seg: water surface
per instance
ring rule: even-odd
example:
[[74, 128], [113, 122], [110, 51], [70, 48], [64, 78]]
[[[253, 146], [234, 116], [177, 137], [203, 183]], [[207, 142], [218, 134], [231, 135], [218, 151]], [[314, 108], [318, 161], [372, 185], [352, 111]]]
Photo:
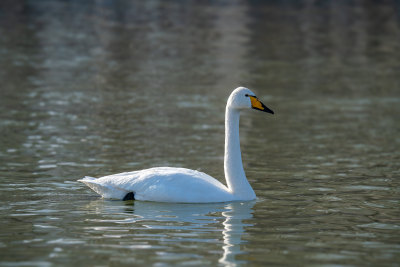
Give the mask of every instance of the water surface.
[[[111, 266], [124, 264], [154, 266], [159, 265], [236, 266], [287, 265], [396, 266], [400, 260], [399, 186], [400, 172], [400, 45], [399, 6], [396, 1], [322, 1], [241, 1], [213, 2], [183, 1], [6, 1], [0, 4], [0, 198], [0, 265], [5, 266]], [[250, 87], [276, 114], [272, 115], [254, 111], [242, 113], [240, 134], [245, 172], [258, 197], [257, 201], [200, 205], [103, 200], [76, 180], [86, 175], [97, 176], [158, 166], [186, 167], [206, 172], [223, 182], [224, 112], [226, 100], [232, 89], [240, 85]]]

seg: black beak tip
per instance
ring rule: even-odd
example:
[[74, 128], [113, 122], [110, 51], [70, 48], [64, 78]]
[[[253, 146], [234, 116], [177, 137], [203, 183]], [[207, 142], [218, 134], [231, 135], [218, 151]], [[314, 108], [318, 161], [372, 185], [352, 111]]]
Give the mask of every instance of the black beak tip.
[[263, 104], [263, 105], [264, 110], [262, 110], [268, 113], [273, 114], [274, 114], [274, 111], [270, 109]]

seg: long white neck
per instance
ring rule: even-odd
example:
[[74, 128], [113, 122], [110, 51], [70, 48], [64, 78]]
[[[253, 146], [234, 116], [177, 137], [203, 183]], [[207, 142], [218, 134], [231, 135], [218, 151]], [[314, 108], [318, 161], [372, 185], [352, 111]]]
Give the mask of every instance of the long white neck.
[[255, 199], [256, 196], [245, 175], [242, 162], [240, 146], [239, 129], [239, 122], [240, 114], [238, 110], [230, 108], [228, 104], [226, 108], [225, 121], [225, 150], [224, 165], [225, 177], [227, 182], [228, 188], [238, 199], [243, 200], [248, 200]]

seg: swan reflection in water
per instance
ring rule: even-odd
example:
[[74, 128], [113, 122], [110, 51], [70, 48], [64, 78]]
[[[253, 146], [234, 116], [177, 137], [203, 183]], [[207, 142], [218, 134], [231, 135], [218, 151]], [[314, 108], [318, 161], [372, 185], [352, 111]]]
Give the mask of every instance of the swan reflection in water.
[[[125, 202], [115, 201], [98, 200], [90, 203], [86, 209], [89, 209], [97, 214], [96, 218], [88, 219], [91, 225], [85, 229], [91, 230], [107, 232], [107, 228], [114, 232], [119, 227], [121, 230], [132, 229], [142, 230], [140, 236], [141, 242], [146, 235], [146, 230], [153, 230], [148, 233], [149, 243], [160, 242], [168, 242], [171, 246], [175, 242], [190, 242], [194, 243], [199, 242], [216, 244], [223, 238], [222, 248], [223, 254], [218, 263], [228, 266], [234, 266], [243, 262], [236, 261], [236, 255], [243, 254], [240, 247], [244, 242], [241, 237], [245, 234], [245, 227], [252, 227], [251, 222], [253, 207], [257, 201], [204, 204], [180, 204], [134, 201]], [[130, 235], [130, 241], [134, 240], [134, 236]], [[171, 252], [179, 255], [179, 251], [173, 251]], [[217, 233], [222, 230], [222, 236]], [[97, 227], [100, 222], [102, 227]], [[159, 249], [163, 244], [158, 244]], [[120, 238], [126, 238], [122, 234]], [[104, 223], [110, 225], [105, 227]], [[155, 235], [154, 229], [158, 233]], [[176, 234], [178, 230], [179, 235]]]
[[224, 252], [222, 257], [220, 258], [219, 262], [229, 266], [235, 265], [238, 263], [245, 263], [235, 260], [235, 256], [239, 254], [243, 254], [240, 249], [240, 245], [245, 242], [242, 240], [242, 236], [245, 232], [245, 226], [250, 227], [253, 225], [249, 223], [244, 223], [243, 220], [250, 220], [253, 216], [252, 211], [255, 201], [250, 202], [246, 202], [240, 203], [236, 202], [227, 204], [227, 209], [221, 214], [225, 217], [225, 221], [223, 223], [224, 228], [223, 232], [223, 241], [224, 243], [223, 248]]

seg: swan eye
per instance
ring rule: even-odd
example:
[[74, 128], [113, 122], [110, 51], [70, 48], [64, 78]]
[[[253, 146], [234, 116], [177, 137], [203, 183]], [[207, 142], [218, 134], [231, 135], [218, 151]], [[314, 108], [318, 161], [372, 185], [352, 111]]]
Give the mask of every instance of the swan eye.
[[252, 97], [257, 98], [257, 97], [253, 95], [245, 94], [246, 97]]

